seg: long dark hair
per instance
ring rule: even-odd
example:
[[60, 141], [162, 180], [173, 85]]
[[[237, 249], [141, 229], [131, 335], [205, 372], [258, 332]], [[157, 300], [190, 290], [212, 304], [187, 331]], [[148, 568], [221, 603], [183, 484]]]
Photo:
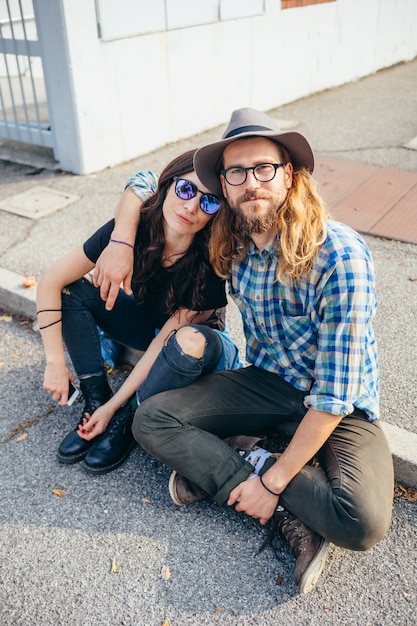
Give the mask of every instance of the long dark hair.
[[[135, 244], [135, 260], [132, 283], [133, 290], [140, 300], [145, 301], [157, 290], [161, 283], [163, 274], [170, 268], [162, 268], [161, 261], [165, 242], [164, 219], [162, 209], [168, 190], [173, 181], [174, 176], [182, 176], [187, 173], [194, 171], [193, 156], [197, 150], [193, 149], [182, 154], [174, 159], [165, 167], [160, 176], [157, 191], [144, 202], [141, 208], [139, 224]], [[198, 311], [202, 310], [202, 292], [207, 283], [211, 268], [208, 258], [208, 241], [213, 218], [204, 228], [196, 233], [192, 242], [185, 255], [176, 264], [176, 270], [180, 264], [181, 271], [173, 271], [173, 277], [166, 301], [166, 311], [168, 315], [172, 315], [180, 308], [187, 306], [184, 300], [186, 292], [191, 291], [192, 297], [188, 307]]]

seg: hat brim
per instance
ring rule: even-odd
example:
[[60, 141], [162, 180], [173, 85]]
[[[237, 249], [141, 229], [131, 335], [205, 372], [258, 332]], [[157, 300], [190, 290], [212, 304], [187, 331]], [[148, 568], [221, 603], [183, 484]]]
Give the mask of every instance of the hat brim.
[[283, 145], [290, 155], [295, 172], [305, 167], [308, 171], [313, 172], [314, 168], [314, 155], [308, 142], [303, 135], [295, 131], [285, 132], [280, 132], [269, 130], [267, 131], [245, 132], [202, 147], [198, 149], [194, 157], [194, 167], [198, 177], [205, 186], [213, 193], [218, 195], [222, 195], [222, 190], [220, 182], [220, 168], [222, 153], [227, 145], [240, 139], [247, 137], [255, 137], [259, 136], [274, 140]]

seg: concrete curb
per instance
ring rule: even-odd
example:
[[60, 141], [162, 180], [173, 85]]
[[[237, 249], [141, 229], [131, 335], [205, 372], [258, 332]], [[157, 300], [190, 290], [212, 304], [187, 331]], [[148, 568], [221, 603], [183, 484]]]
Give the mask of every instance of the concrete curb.
[[[396, 480], [408, 487], [417, 488], [417, 434], [405, 430], [393, 425], [381, 421], [381, 426], [387, 438], [392, 453]], [[24, 277], [8, 270], [0, 268], [0, 307], [15, 314], [24, 316], [31, 320], [36, 320], [36, 288], [24, 288], [23, 283]], [[126, 351], [126, 361], [133, 365], [138, 357], [136, 352], [131, 354], [132, 351]]]
[[410, 487], [417, 488], [417, 434], [402, 429], [395, 425], [389, 424], [381, 421], [381, 426], [388, 440], [393, 458], [395, 478], [401, 483]]
[[23, 281], [25, 277], [8, 270], [0, 268], [0, 306], [5, 309], [15, 314], [24, 316], [31, 320], [36, 320], [36, 288], [27, 288], [23, 286]]

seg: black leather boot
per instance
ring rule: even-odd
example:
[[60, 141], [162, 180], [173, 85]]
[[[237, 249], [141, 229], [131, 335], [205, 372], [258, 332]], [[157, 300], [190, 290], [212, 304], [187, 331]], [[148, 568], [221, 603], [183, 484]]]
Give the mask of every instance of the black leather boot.
[[59, 462], [66, 464], [72, 464], [82, 460], [85, 456], [90, 448], [97, 440], [97, 438], [89, 441], [83, 439], [77, 434], [78, 426], [82, 424], [86, 412], [90, 415], [98, 408], [109, 400], [112, 396], [112, 392], [105, 375], [98, 377], [94, 377], [96, 381], [89, 379], [80, 381], [80, 387], [85, 404], [83, 412], [76, 428], [67, 435], [60, 444], [57, 455]]
[[135, 409], [132, 409], [130, 405], [126, 404], [115, 413], [106, 430], [101, 436], [93, 441], [94, 445], [89, 450], [84, 460], [83, 468], [87, 473], [96, 475], [108, 473], [120, 466], [128, 457], [132, 449], [136, 443], [131, 430]]

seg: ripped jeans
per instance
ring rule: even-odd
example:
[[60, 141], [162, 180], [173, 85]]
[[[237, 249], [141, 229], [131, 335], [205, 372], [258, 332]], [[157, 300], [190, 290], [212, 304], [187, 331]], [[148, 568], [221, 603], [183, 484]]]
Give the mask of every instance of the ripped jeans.
[[[82, 278], [67, 286], [62, 292], [62, 305], [63, 337], [74, 368], [79, 378], [101, 375], [105, 372], [97, 326], [115, 341], [125, 346], [143, 351], [147, 349], [158, 329], [145, 307], [121, 290], [112, 310], [108, 312], [98, 290], [88, 279]], [[220, 360], [224, 358], [225, 345], [234, 354], [238, 355], [238, 351], [227, 333], [222, 333], [207, 326], [190, 324], [194, 331], [202, 333], [205, 339], [204, 356], [197, 358], [186, 354], [182, 351], [174, 333], [169, 337], [151, 368], [147, 377], [137, 392], [139, 402], [159, 392], [188, 385], [198, 377], [214, 371]], [[236, 367], [239, 359], [225, 359], [224, 369]]]

